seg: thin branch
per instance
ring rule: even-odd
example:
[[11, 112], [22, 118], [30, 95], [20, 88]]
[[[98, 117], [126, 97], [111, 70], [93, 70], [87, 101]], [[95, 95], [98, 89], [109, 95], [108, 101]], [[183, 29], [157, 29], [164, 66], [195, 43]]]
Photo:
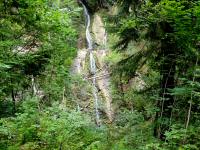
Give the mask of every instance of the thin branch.
[[[191, 115], [192, 104], [193, 96], [192, 92], [191, 90], [191, 95], [189, 103], [189, 107], [188, 111], [187, 120], [185, 128], [187, 129], [190, 121]], [[192, 83], [194, 83], [195, 79], [195, 72], [194, 70], [193, 80], [192, 78]], [[198, 58], [197, 56], [195, 67], [198, 65]], [[192, 84], [192, 88], [194, 85], [195, 84]]]

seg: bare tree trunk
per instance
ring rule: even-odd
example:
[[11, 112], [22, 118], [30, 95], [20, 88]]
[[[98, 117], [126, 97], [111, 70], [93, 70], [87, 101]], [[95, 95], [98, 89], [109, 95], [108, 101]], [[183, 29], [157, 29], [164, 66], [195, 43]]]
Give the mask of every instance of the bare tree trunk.
[[[185, 127], [187, 129], [190, 121], [191, 115], [191, 111], [192, 107], [193, 95], [191, 90], [191, 97], [189, 103], [189, 107], [188, 112], [187, 119]], [[193, 77], [192, 81], [194, 84], [195, 78], [195, 71]], [[198, 56], [196, 62], [195, 66], [199, 65], [198, 64]], [[192, 86], [193, 86], [193, 85], [192, 84]]]
[[15, 96], [13, 88], [11, 94], [12, 95], [12, 99], [13, 107], [13, 116], [15, 114], [16, 110], [16, 103]]

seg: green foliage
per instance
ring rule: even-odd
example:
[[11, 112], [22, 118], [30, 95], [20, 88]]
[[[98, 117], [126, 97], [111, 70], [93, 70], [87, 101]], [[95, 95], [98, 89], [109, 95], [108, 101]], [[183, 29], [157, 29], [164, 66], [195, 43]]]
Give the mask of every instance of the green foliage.
[[65, 111], [59, 108], [58, 104], [55, 104], [51, 107], [47, 108], [43, 110], [40, 110], [40, 105], [38, 99], [28, 99], [22, 104], [21, 112], [17, 114], [16, 118], [9, 118], [1, 119], [1, 127], [0, 134], [1, 142], [0, 146], [5, 149], [50, 149], [74, 149], [72, 150], [86, 149], [87, 147], [91, 147], [91, 145], [95, 145], [94, 141], [95, 142], [101, 139], [102, 140], [101, 130], [95, 129], [95, 126], [88, 117], [84, 116], [79, 112], [71, 111]]
[[178, 124], [177, 124], [173, 126], [172, 125], [171, 131], [166, 132], [166, 140], [167, 142], [160, 143], [156, 141], [152, 142], [151, 144], [147, 144], [146, 147], [148, 149], [165, 150], [177, 150], [175, 149], [184, 150], [198, 150], [199, 148], [199, 126], [191, 126], [187, 129], [185, 129], [182, 125]]
[[168, 139], [169, 143], [171, 149], [175, 149], [177, 146], [181, 149], [189, 149], [194, 150], [199, 148], [199, 130], [199, 126], [192, 126], [187, 129], [184, 128], [180, 125], [176, 125], [172, 127], [172, 131], [166, 133], [167, 141]]
[[[143, 113], [145, 119], [147, 120], [151, 118], [154, 125], [158, 125], [154, 122], [159, 118], [157, 123], [166, 127], [157, 128], [161, 134], [162, 138], [166, 137], [166, 141], [162, 147], [163, 143], [158, 141], [146, 144], [146, 149], [198, 149], [198, 141], [191, 142], [192, 137], [182, 138], [182, 129], [190, 136], [191, 130], [187, 130], [182, 126], [180, 130], [176, 129], [176, 130], [170, 128], [172, 125], [185, 124], [189, 121], [191, 128], [198, 128], [197, 122], [199, 122], [199, 77], [198, 73], [199, 63], [199, 23], [199, 19], [200, 1], [196, 1], [182, 0], [178, 1], [174, 0], [129, 1], [119, 0], [120, 1], [115, 1], [117, 5], [117, 14], [108, 17], [108, 27], [109, 31], [118, 36], [119, 40], [113, 48], [119, 51], [122, 58], [115, 62], [115, 67], [113, 67], [113, 77], [117, 86], [115, 86], [123, 95], [117, 102], [124, 108], [135, 109]], [[137, 78], [138, 72], [142, 74], [141, 80], [142, 80], [147, 84], [139, 93], [136, 89], [137, 84], [130, 82]], [[170, 133], [173, 133], [181, 141], [175, 140], [173, 145], [170, 139]], [[164, 132], [162, 132], [162, 128], [164, 128]], [[162, 134], [166, 131], [166, 135]], [[143, 68], [146, 68], [144, 72]]]
[[[75, 47], [77, 34], [74, 28], [73, 18], [78, 16], [79, 9], [75, 9], [73, 12], [69, 10], [62, 11], [57, 8], [51, 7], [50, 2], [37, 0], [25, 1], [21, 1], [6, 1], [1, 5], [0, 10], [2, 15], [1, 20], [1, 25], [0, 36], [1, 40], [0, 45], [1, 52], [0, 53], [0, 78], [2, 79], [0, 82], [0, 100], [2, 101], [7, 97], [11, 95], [11, 92], [14, 92], [14, 98], [19, 92], [27, 90], [30, 84], [30, 76], [39, 77], [37, 84], [39, 84], [47, 96], [51, 91], [52, 99], [56, 100], [60, 100], [62, 88], [67, 86], [68, 72], [76, 52]], [[62, 3], [63, 7], [71, 6], [71, 8], [75, 8], [75, 3], [67, 0]], [[12, 10], [13, 8], [17, 10], [16, 14], [13, 14]]]

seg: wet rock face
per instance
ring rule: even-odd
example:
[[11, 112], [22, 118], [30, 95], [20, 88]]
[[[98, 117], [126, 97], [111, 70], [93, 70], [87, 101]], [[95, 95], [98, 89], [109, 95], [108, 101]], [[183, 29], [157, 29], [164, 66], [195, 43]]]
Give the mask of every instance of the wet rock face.
[[14, 7], [10, 7], [12, 8], [10, 10], [12, 15], [16, 15], [19, 14], [18, 8]]
[[72, 68], [72, 72], [78, 74], [80, 74], [84, 72], [86, 62], [86, 58], [87, 50], [85, 49], [81, 49], [83, 50], [78, 50], [77, 55], [77, 56], [74, 61]]
[[100, 16], [96, 14], [94, 16], [94, 20], [92, 25], [92, 29], [94, 36], [95, 42], [98, 46], [102, 46], [105, 45], [105, 41], [106, 33], [104, 26], [104, 25]]
[[85, 40], [82, 36], [81, 38], [81, 35], [80, 35], [77, 42], [77, 48], [80, 49], [84, 49], [85, 45]]
[[110, 88], [110, 78], [109, 69], [106, 64], [104, 60], [105, 60], [105, 58], [109, 52], [109, 50], [107, 50], [107, 36], [103, 21], [102, 22], [102, 18], [97, 14], [94, 14], [93, 19], [92, 28], [92, 32], [94, 35], [94, 39], [93, 39], [99, 46], [99, 47], [94, 53], [96, 57], [96, 63], [98, 67], [98, 73], [96, 74], [97, 86], [99, 89], [99, 96], [100, 94], [102, 98], [102, 102], [101, 102], [103, 106], [102, 110], [104, 111], [108, 119], [107, 121], [110, 123], [113, 121], [114, 115], [114, 111], [112, 105], [112, 96]]

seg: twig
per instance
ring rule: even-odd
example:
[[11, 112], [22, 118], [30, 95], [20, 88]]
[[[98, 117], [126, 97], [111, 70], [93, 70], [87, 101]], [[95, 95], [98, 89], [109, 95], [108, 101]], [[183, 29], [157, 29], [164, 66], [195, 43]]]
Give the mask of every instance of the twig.
[[[191, 115], [192, 104], [193, 96], [192, 91], [191, 90], [191, 95], [190, 99], [188, 112], [186, 125], [185, 128], [187, 129], [190, 121]], [[194, 83], [195, 79], [195, 71], [194, 73], [192, 83]], [[197, 58], [195, 66], [199, 65], [198, 64], [198, 55]], [[192, 84], [192, 88], [194, 85], [195, 84]]]

